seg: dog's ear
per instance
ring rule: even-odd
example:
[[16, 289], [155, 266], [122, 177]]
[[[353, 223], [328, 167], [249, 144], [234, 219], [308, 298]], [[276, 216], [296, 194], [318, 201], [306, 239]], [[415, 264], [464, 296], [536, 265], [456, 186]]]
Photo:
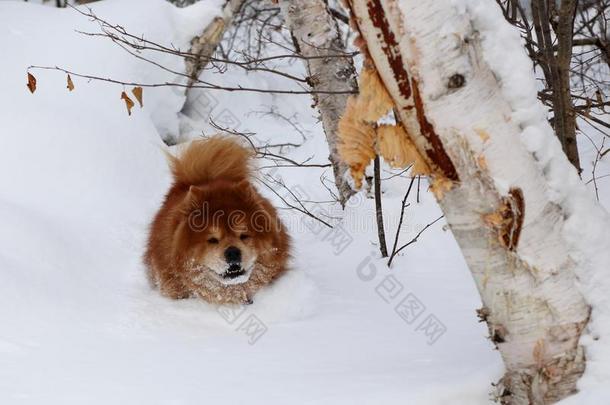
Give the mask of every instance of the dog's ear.
[[239, 182], [238, 182], [236, 186], [238, 190], [243, 193], [243, 195], [248, 201], [252, 202], [256, 201], [259, 197], [258, 193], [256, 190], [248, 180], [243, 180]]
[[190, 201], [194, 200], [199, 199], [204, 192], [203, 188], [198, 186], [192, 185], [189, 188], [189, 189], [185, 198], [186, 201]]
[[200, 209], [205, 201], [206, 190], [202, 187], [191, 185], [183, 200], [182, 205], [181, 203], [180, 208], [183, 213], [188, 214], [192, 211], [196, 209]]
[[183, 230], [190, 229], [191, 231], [200, 232], [206, 229], [209, 224], [209, 208], [208, 203], [206, 200], [209, 191], [202, 187], [191, 185], [178, 209], [182, 216], [182, 221], [181, 225]]
[[250, 220], [253, 231], [259, 233], [273, 233], [273, 230], [279, 226], [278, 219], [270, 202], [261, 196], [254, 186], [249, 181], [245, 180], [237, 184], [246, 199], [248, 204], [251, 208], [251, 216]]

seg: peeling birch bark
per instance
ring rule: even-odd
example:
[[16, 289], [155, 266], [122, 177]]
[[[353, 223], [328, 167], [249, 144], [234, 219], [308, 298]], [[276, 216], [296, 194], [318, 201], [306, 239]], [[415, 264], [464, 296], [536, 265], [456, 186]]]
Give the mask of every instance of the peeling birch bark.
[[[303, 56], [311, 59], [304, 59], [309, 78], [309, 84], [314, 91], [357, 91], [356, 72], [351, 57], [335, 57], [346, 52], [341, 34], [325, 0], [281, 0], [280, 4], [284, 18], [291, 32], [299, 53]], [[342, 205], [355, 193], [346, 177], [349, 167], [341, 161], [338, 155], [338, 124], [347, 104], [348, 94], [314, 94], [313, 98], [320, 115], [330, 153], [329, 159], [332, 165], [335, 181], [339, 194], [339, 199]], [[320, 58], [325, 55], [336, 55], [332, 57]]]
[[503, 404], [546, 404], [555, 402], [575, 392], [576, 382], [585, 369], [584, 349], [579, 345], [579, 338], [589, 319], [590, 309], [575, 285], [576, 264], [568, 254], [566, 242], [563, 237], [564, 213], [561, 207], [550, 201], [546, 179], [534, 156], [520, 140], [522, 129], [511, 120], [511, 105], [503, 94], [499, 80], [483, 57], [480, 38], [467, 15], [456, 11], [451, 0], [425, 2], [414, 0], [348, 0], [352, 15], [379, 74], [394, 102], [402, 125], [431, 170], [435, 194], [474, 278], [483, 302], [479, 315], [487, 323], [492, 341], [500, 352], [507, 371], [497, 386], [497, 397]]

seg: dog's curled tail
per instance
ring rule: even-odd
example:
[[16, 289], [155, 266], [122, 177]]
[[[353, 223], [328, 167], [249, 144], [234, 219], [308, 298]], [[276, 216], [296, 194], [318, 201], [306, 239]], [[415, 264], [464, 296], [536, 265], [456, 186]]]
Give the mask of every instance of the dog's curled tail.
[[236, 142], [224, 136], [217, 135], [206, 139], [193, 141], [175, 156], [169, 155], [170, 167], [176, 182], [189, 185], [198, 185], [218, 179], [229, 181], [239, 181], [249, 179], [251, 172], [251, 159], [253, 152]]

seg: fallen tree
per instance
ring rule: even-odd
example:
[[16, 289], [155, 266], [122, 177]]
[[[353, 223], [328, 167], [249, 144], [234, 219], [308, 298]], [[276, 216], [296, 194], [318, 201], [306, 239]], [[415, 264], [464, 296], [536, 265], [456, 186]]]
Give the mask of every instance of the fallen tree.
[[188, 84], [189, 88], [198, 81], [199, 76], [210, 60], [214, 52], [220, 43], [225, 32], [230, 26], [235, 15], [238, 13], [246, 0], [226, 0], [222, 8], [222, 14], [216, 17], [208, 24], [203, 29], [202, 33], [191, 40], [191, 48], [189, 51], [189, 56], [185, 57], [186, 69], [186, 73], [189, 77]]

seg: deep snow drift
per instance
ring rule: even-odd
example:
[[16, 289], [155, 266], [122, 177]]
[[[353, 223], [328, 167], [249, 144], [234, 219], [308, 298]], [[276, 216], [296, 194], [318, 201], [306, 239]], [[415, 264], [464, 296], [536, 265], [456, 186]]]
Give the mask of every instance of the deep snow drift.
[[[187, 116], [178, 117], [184, 98], [180, 90], [165, 88], [144, 91], [144, 108], [128, 116], [120, 98], [121, 86], [73, 78], [76, 90], [67, 92], [63, 73], [35, 71], [39, 88], [33, 96], [25, 87], [27, 65], [59, 65], [78, 72], [144, 82], [174, 81], [176, 77], [135, 59], [105, 40], [81, 36], [74, 29], [95, 31], [97, 26], [75, 12], [14, 1], [0, 2], [0, 43], [4, 53], [0, 81], [0, 125], [3, 133], [0, 154], [0, 323], [0, 404], [198, 404], [202, 403], [413, 404], [488, 404], [491, 385], [502, 373], [501, 360], [488, 341], [486, 327], [477, 322], [478, 295], [457, 246], [442, 222], [435, 224], [388, 269], [378, 257], [373, 201], [363, 193], [355, 197], [344, 212], [332, 203], [319, 178], [329, 169], [267, 168], [258, 174], [271, 173], [306, 200], [322, 201], [309, 207], [327, 213], [337, 225], [333, 231], [307, 219], [294, 210], [281, 210], [295, 243], [293, 270], [270, 289], [255, 297], [253, 305], [238, 309], [216, 308], [196, 300], [170, 301], [148, 287], [141, 261], [147, 226], [170, 182], [161, 136], [177, 136], [179, 126], [193, 137], [211, 129], [197, 118], [209, 111], [218, 123], [257, 133], [256, 140], [273, 143], [304, 142], [301, 147], [286, 150], [291, 159], [325, 163], [327, 149], [309, 97], [203, 91], [194, 94]], [[92, 7], [99, 16], [153, 40], [184, 48], [206, 19], [212, 18], [220, 1], [207, 0], [181, 11], [161, 0], [105, 0]], [[400, 239], [405, 242], [441, 214], [422, 181], [420, 204], [413, 192]], [[408, 178], [396, 176], [383, 182], [388, 242], [392, 242]], [[225, 76], [213, 75], [212, 81], [273, 88], [294, 85], [269, 76], [230, 70]], [[288, 122], [264, 113], [270, 108], [296, 120], [303, 136]], [[180, 70], [182, 61], [157, 54], [162, 63]], [[281, 199], [261, 184], [260, 190], [282, 207]]]

